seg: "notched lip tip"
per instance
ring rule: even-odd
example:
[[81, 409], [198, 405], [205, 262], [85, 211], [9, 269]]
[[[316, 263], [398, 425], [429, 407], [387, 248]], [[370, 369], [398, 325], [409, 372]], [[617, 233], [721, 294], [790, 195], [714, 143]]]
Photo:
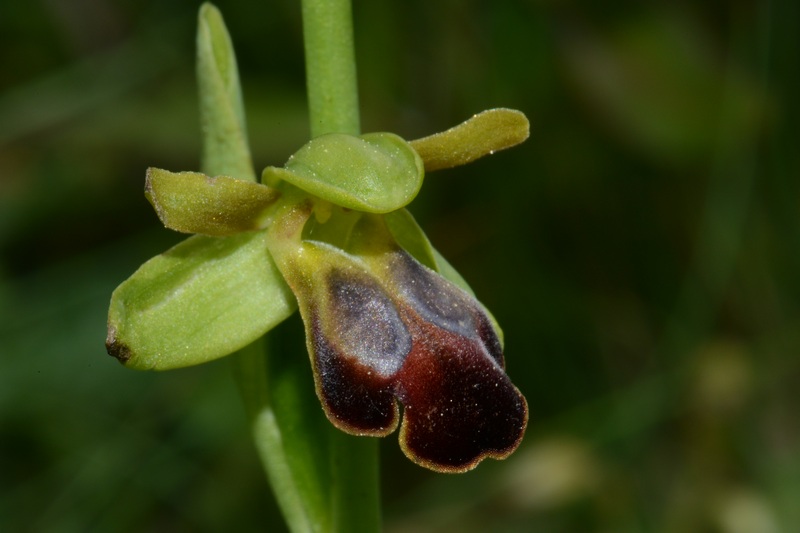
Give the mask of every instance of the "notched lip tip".
[[347, 434], [358, 437], [368, 437], [383, 438], [387, 437], [396, 431], [400, 422], [399, 412], [395, 411], [395, 415], [391, 423], [384, 427], [359, 427], [349, 423], [343, 418], [337, 415], [333, 412], [328, 404], [326, 399], [322, 399], [321, 401], [326, 417], [335, 428]]
[[407, 448], [401, 441], [401, 449], [409, 460], [419, 466], [440, 474], [462, 474], [474, 470], [482, 461], [490, 456], [486, 454], [481, 454], [469, 461], [456, 462], [438, 462], [434, 460], [423, 457]]
[[529, 413], [527, 401], [520, 393], [524, 409], [524, 416], [516, 439], [505, 447], [486, 447], [470, 459], [449, 462], [436, 460], [426, 457], [421, 453], [417, 453], [408, 443], [407, 429], [401, 426], [399, 441], [400, 447], [406, 457], [419, 466], [441, 474], [462, 474], [474, 470], [486, 459], [501, 461], [508, 459], [520, 447], [526, 432], [529, 419]]
[[515, 452], [518, 447], [519, 442], [510, 448], [505, 450], [486, 450], [470, 460], [456, 463], [437, 462], [433, 460], [424, 458], [417, 454], [412, 453], [401, 444], [401, 448], [407, 457], [414, 463], [422, 467], [441, 474], [462, 474], [476, 469], [484, 460], [489, 459], [501, 461], [506, 459]]

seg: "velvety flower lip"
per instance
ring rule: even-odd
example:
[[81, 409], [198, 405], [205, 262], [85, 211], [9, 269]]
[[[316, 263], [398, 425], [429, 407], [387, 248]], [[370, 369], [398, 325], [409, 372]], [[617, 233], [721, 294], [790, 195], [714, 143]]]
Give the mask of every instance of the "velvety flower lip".
[[354, 283], [352, 278], [358, 278], [340, 270], [333, 270], [328, 276], [331, 295], [331, 307], [337, 314], [339, 322], [333, 333], [338, 345], [344, 352], [370, 367], [381, 377], [391, 377], [400, 370], [412, 346], [412, 339], [392, 301], [380, 287], [370, 278], [363, 276]]
[[[313, 256], [314, 270], [301, 273], [294, 268], [287, 277], [296, 293], [306, 327], [318, 395], [329, 419], [342, 430], [357, 435], [386, 436], [400, 426], [400, 445], [406, 455], [418, 464], [442, 472], [465, 472], [487, 457], [502, 459], [514, 451], [521, 441], [528, 420], [527, 402], [505, 373], [502, 348], [488, 317], [474, 298], [420, 263], [396, 245], [365, 258], [351, 255], [325, 243], [303, 242], [296, 257]], [[402, 423], [399, 405], [403, 406]]]
[[527, 405], [524, 398], [482, 344], [474, 338], [466, 338], [443, 330], [428, 322], [416, 322], [415, 327], [418, 331], [415, 346], [398, 378], [398, 397], [404, 406], [403, 421], [400, 438], [401, 447], [412, 460], [435, 470], [450, 472], [463, 472], [475, 467], [485, 456], [501, 460], [514, 451], [522, 439], [528, 418]]

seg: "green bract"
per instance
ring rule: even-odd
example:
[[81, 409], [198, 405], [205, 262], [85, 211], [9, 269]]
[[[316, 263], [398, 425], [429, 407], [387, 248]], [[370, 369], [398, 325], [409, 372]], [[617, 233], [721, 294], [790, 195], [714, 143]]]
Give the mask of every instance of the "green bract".
[[201, 7], [198, 19], [197, 46], [197, 73], [203, 135], [202, 168], [213, 175], [223, 174], [253, 181], [257, 181], [250, 159], [250, 152], [246, 136], [245, 119], [236, 61], [232, 44], [220, 12], [210, 4], [205, 4]]
[[284, 168], [269, 167], [263, 171], [262, 182], [275, 186], [280, 179], [288, 182], [320, 198], [345, 208], [374, 213], [387, 213], [407, 205], [417, 194], [421, 186], [424, 174], [424, 165], [416, 151], [403, 139], [391, 133], [371, 133], [359, 137], [342, 134], [327, 134], [313, 139], [290, 157]]

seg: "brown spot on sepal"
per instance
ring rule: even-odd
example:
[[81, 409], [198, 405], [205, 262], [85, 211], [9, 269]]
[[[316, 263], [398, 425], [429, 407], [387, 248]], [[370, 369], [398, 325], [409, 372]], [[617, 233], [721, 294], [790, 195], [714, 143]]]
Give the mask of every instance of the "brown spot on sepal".
[[118, 360], [121, 364], [125, 365], [132, 358], [133, 354], [131, 349], [125, 344], [117, 341], [110, 342], [112, 343], [107, 342], [106, 345], [107, 353]]
[[130, 360], [133, 354], [130, 348], [116, 338], [117, 333], [116, 329], [112, 325], [108, 330], [107, 338], [105, 344], [107, 352], [109, 355], [115, 358], [124, 365]]

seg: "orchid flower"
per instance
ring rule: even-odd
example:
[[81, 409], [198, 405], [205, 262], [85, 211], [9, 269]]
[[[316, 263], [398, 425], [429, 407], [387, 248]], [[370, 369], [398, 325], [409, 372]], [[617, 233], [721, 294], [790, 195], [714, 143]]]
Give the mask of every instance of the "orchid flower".
[[435, 250], [406, 208], [419, 192], [426, 171], [456, 166], [524, 141], [528, 135], [528, 121], [521, 112], [505, 109], [488, 110], [449, 130], [411, 142], [389, 132], [358, 135], [331, 133], [314, 137], [279, 167], [267, 167], [258, 182], [251, 166], [237, 69], [232, 44], [219, 11], [206, 3], [200, 8], [198, 32], [198, 73], [203, 131], [203, 167], [209, 174], [148, 169], [144, 193], [166, 228], [194, 235], [145, 263], [113, 292], [108, 317], [107, 352], [129, 368], [163, 370], [204, 363], [241, 350], [251, 354], [256, 341], [299, 309], [303, 320], [317, 395], [328, 418], [340, 430], [356, 435], [385, 436], [400, 428], [400, 445], [408, 457], [420, 465], [442, 472], [464, 472], [487, 457], [504, 458], [520, 444], [527, 422], [527, 403], [505, 373], [501, 329], [453, 267]]
[[400, 426], [400, 447], [413, 462], [440, 472], [468, 471], [485, 457], [504, 458], [519, 445], [528, 420], [526, 401], [505, 373], [500, 328], [457, 273], [432, 246], [405, 207], [417, 195], [426, 171], [458, 165], [523, 141], [528, 135], [528, 120], [518, 111], [497, 108], [477, 115], [451, 130], [409, 143], [391, 133], [358, 135], [330, 134], [310, 140], [281, 167], [267, 167], [260, 183], [224, 176], [210, 177], [197, 173], [148, 169], [145, 193], [166, 228], [196, 235], [146, 263], [114, 292], [109, 313], [107, 351], [130, 368], [159, 370], [189, 366], [225, 356], [259, 338], [299, 308], [304, 322], [317, 393], [329, 421], [343, 431], [357, 435], [386, 436]]

